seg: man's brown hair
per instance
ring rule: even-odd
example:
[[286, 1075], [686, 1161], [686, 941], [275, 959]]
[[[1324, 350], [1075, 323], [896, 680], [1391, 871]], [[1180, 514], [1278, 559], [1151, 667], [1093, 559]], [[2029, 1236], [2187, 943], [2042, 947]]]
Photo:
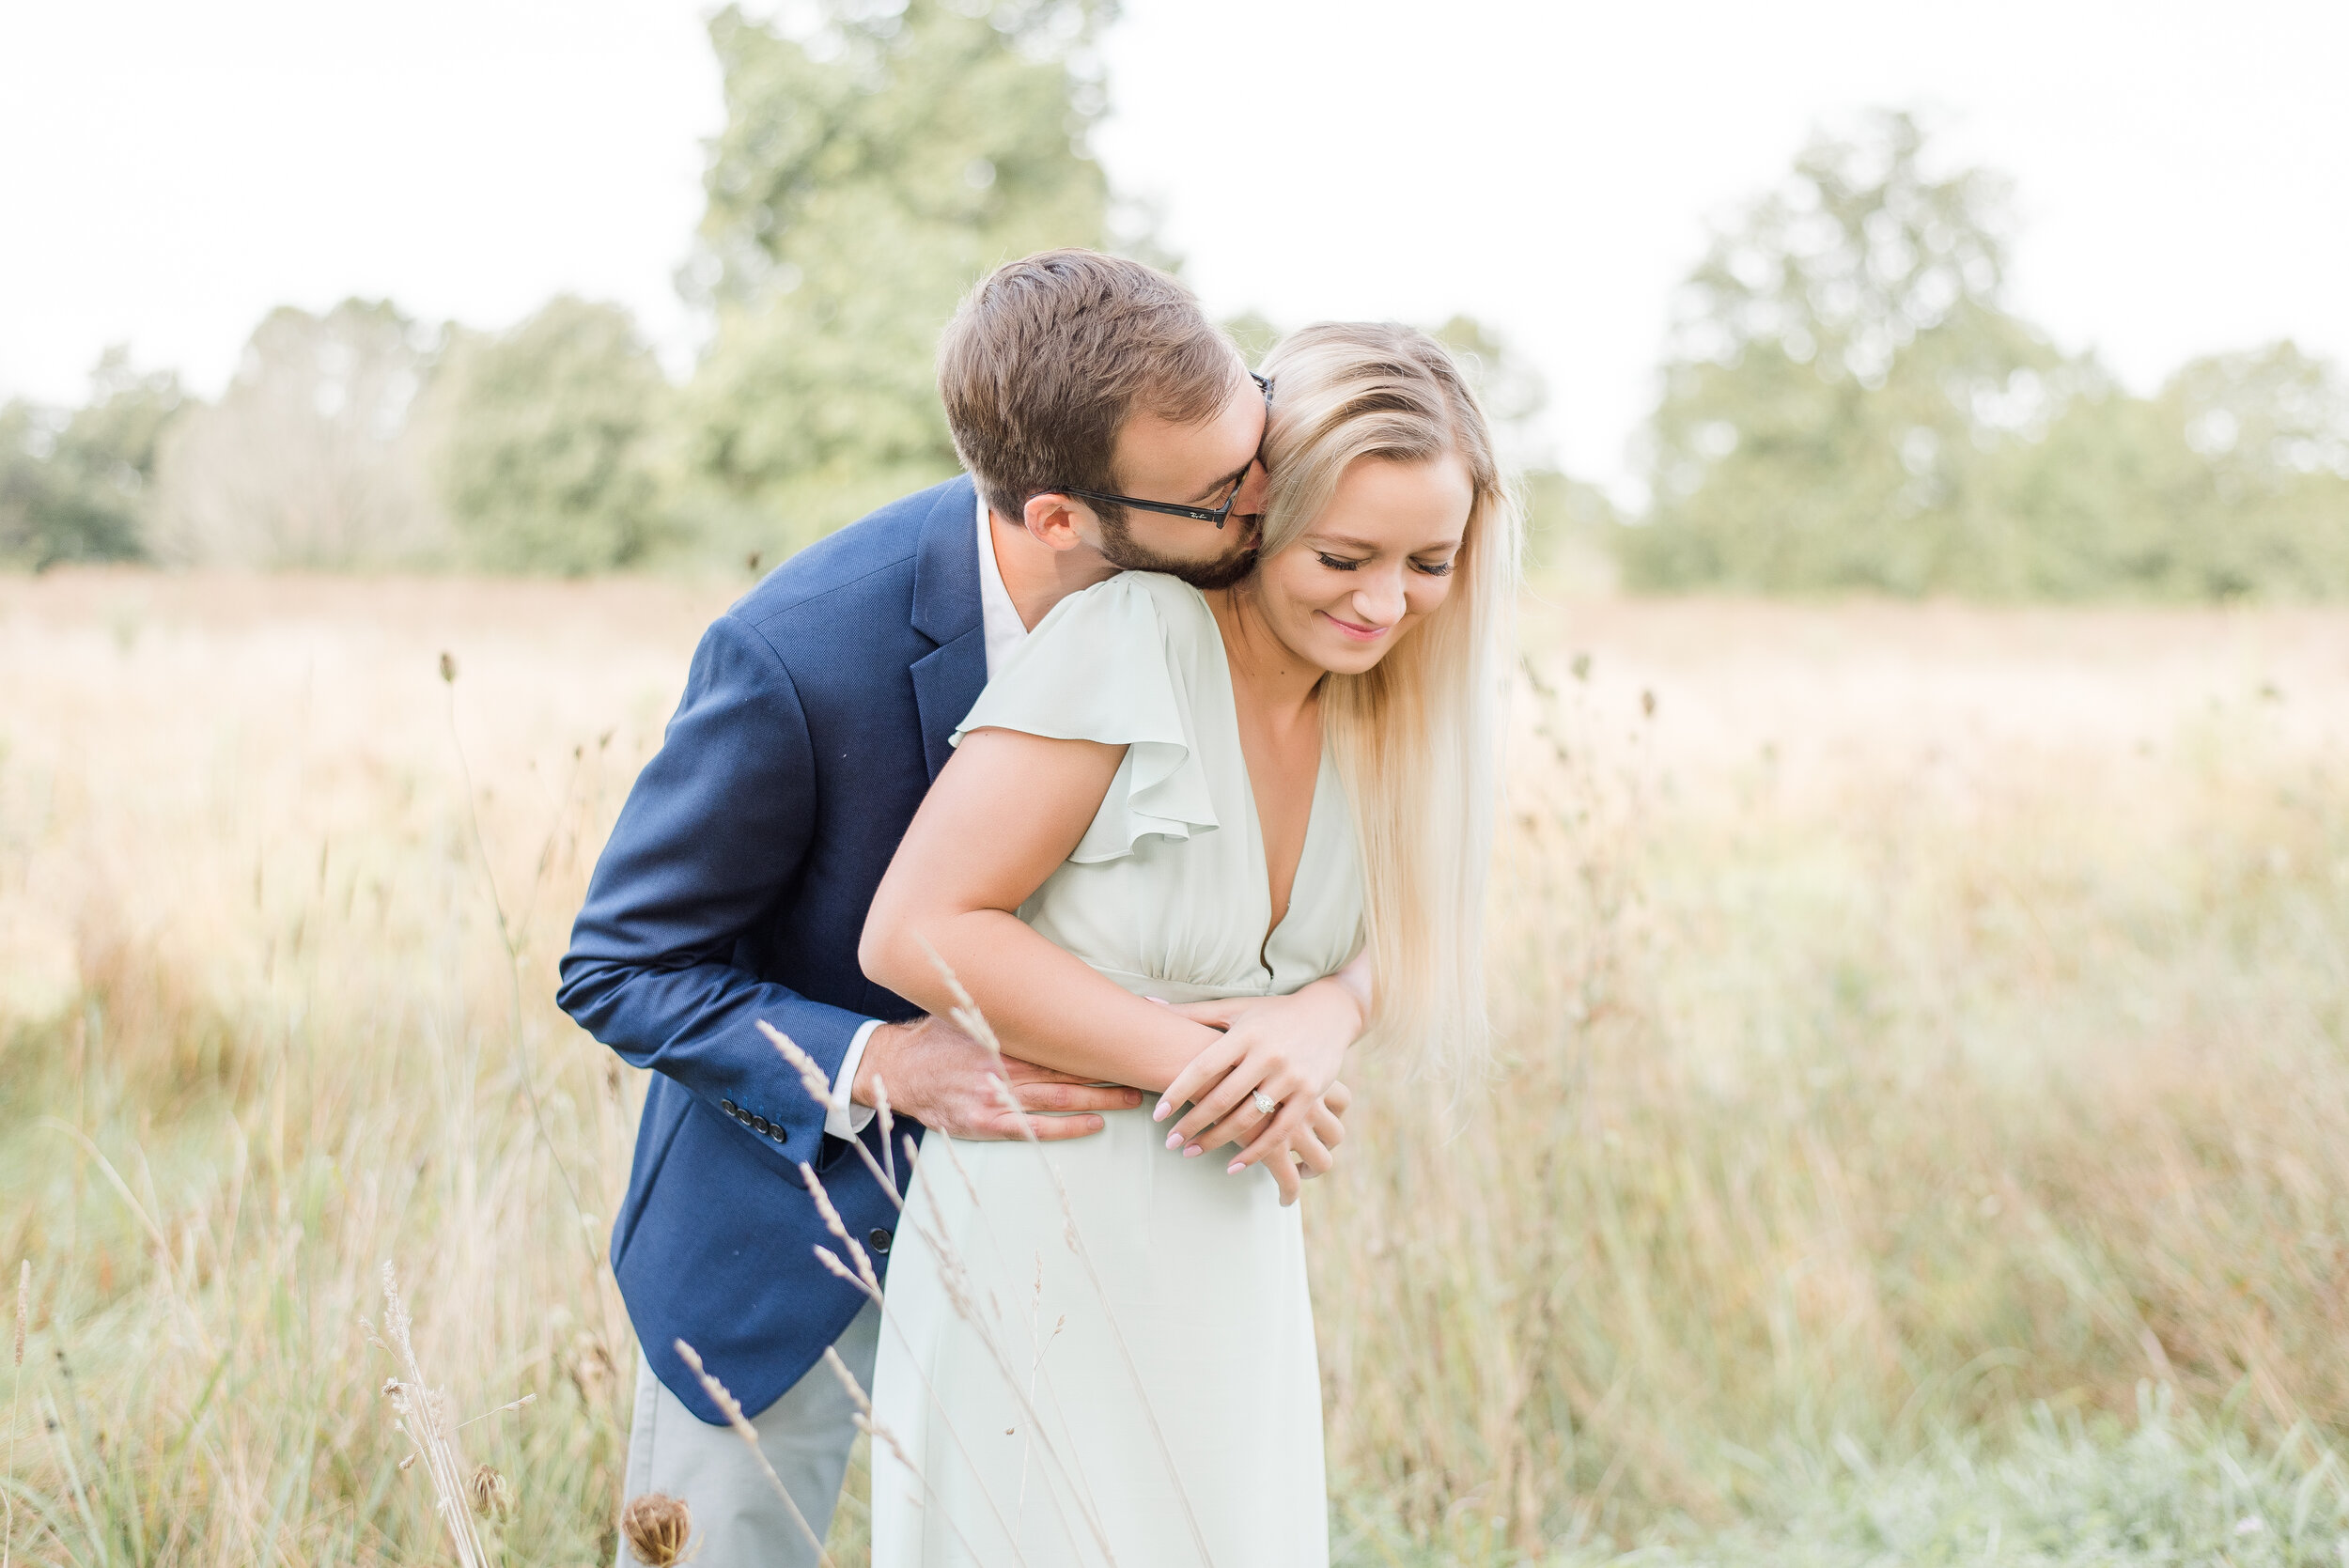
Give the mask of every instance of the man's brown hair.
[[1230, 340], [1207, 320], [1192, 293], [1164, 272], [1135, 261], [1078, 248], [1037, 253], [1000, 268], [977, 285], [960, 307], [941, 342], [939, 383], [953, 439], [989, 506], [1007, 520], [1019, 519], [1031, 496], [1070, 488], [1113, 492], [1119, 489], [1111, 465], [1117, 433], [1137, 411], [1186, 425], [1215, 415], [1236, 388], [1237, 355]]

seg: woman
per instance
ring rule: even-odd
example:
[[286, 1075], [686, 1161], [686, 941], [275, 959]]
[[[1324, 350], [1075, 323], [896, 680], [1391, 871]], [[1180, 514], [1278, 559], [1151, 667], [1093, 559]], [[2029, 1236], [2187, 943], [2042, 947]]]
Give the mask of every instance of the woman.
[[[1370, 1033], [1438, 1071], [1473, 1063], [1481, 1048], [1481, 893], [1487, 848], [1500, 653], [1513, 592], [1515, 528], [1481, 411], [1450, 358], [1425, 334], [1388, 325], [1321, 325], [1292, 335], [1268, 359], [1268, 494], [1257, 571], [1233, 588], [1204, 593], [1158, 573], [1125, 573], [1056, 606], [978, 700], [874, 900], [860, 955], [871, 978], [935, 1013], [953, 1007], [952, 970], [1010, 1050], [1162, 1094], [1154, 1115], [1112, 1113], [1105, 1133], [1056, 1146], [929, 1141], [898, 1230], [876, 1387], [875, 1566], [1094, 1564], [1300, 1568], [1328, 1560], [1319, 1388], [1299, 1224], [1263, 1165], [1288, 1158], [1307, 1105], [1338, 1075], [1338, 1060], [1294, 1060], [1219, 1032], [1180, 1005], [1286, 993], [1365, 957], [1376, 985]], [[1220, 1169], [1199, 1156], [1228, 1143], [1240, 1151]]]

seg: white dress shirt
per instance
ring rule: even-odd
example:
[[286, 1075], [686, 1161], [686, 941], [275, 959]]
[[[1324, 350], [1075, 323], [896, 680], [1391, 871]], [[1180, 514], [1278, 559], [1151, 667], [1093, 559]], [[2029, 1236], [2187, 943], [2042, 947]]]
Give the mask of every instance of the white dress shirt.
[[[1005, 584], [995, 551], [989, 510], [983, 496], [975, 505], [984, 652], [989, 677], [1028, 633]], [[880, 1020], [869, 1020], [855, 1033], [835, 1079], [824, 1130], [829, 1134], [845, 1140], [859, 1137], [876, 1114], [875, 1109], [851, 1102], [850, 1092], [867, 1043]]]

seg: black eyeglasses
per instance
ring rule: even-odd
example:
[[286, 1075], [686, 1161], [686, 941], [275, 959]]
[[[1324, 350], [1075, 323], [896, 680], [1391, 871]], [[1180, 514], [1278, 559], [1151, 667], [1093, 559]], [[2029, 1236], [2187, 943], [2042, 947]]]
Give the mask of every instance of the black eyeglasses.
[[[1219, 531], [1223, 528], [1239, 492], [1244, 488], [1248, 475], [1244, 470], [1235, 481], [1231, 492], [1220, 507], [1211, 509], [1191, 505], [1156, 502], [1107, 492], [1097, 492], [1071, 488], [1037, 493], [1064, 493], [1099, 504], [1124, 506], [1212, 523]], [[1251, 373], [1251, 378], [1258, 385], [1268, 406], [1272, 394], [1271, 383], [1263, 376]]]

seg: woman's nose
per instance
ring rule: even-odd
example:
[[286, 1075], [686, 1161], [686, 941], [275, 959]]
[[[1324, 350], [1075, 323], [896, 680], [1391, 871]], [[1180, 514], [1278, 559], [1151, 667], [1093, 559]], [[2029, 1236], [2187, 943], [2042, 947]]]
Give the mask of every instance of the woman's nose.
[[1379, 571], [1358, 587], [1356, 595], [1357, 612], [1373, 624], [1391, 625], [1402, 617], [1406, 604], [1406, 593], [1400, 571]]

